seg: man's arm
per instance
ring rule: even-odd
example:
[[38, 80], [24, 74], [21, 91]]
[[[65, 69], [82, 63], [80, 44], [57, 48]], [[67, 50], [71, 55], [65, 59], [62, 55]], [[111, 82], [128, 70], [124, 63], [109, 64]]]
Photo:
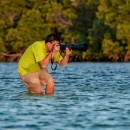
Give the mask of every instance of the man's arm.
[[39, 62], [42, 67], [45, 67], [49, 65], [47, 64], [49, 64], [51, 59], [53, 58], [55, 53], [60, 50], [60, 47], [56, 45], [54, 45], [51, 52], [48, 52], [47, 56], [41, 61]]
[[59, 61], [58, 60], [58, 64], [63, 67], [67, 65], [66, 64], [68, 63], [69, 58], [72, 53], [72, 52], [73, 51], [68, 48], [66, 48], [66, 53], [63, 59]]
[[47, 64], [49, 64], [52, 57], [54, 56], [55, 52], [51, 51], [51, 53], [50, 51], [48, 55], [47, 53], [47, 55], [43, 60], [39, 62], [42, 67], [45, 67], [49, 65]]

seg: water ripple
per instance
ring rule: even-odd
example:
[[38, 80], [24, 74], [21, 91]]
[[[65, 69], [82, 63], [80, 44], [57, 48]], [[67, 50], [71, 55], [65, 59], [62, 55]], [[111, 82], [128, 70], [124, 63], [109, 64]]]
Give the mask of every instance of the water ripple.
[[129, 70], [130, 63], [93, 63], [90, 62], [86, 63], [70, 63], [64, 68], [58, 67], [56, 71], [52, 71], [49, 65], [48, 68], [55, 80], [55, 93], [52, 95], [32, 96], [27, 94], [27, 92], [22, 83], [17, 73], [17, 63], [0, 63], [0, 107], [1, 105], [0, 114], [0, 129], [5, 130], [41, 130], [45, 129], [52, 130], [87, 130], [129, 130], [130, 128], [130, 78], [130, 68]]

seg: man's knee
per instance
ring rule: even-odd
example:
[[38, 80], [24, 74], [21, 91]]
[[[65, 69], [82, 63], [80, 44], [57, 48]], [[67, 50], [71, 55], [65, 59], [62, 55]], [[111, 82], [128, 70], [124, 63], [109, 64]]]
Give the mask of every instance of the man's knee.
[[48, 83], [47, 85], [55, 86], [54, 85], [55, 82], [54, 79], [51, 79]]
[[36, 93], [40, 94], [43, 93], [43, 88], [38, 88], [36, 91]]
[[54, 80], [50, 80], [46, 86], [46, 90], [45, 93], [48, 94], [53, 94], [54, 92]]
[[30, 94], [42, 94], [43, 92], [43, 90], [41, 89], [37, 89], [39, 90], [34, 90], [36, 91], [32, 90], [34, 91], [28, 90], [29, 95]]
[[54, 84], [54, 80], [52, 76], [49, 74], [47, 69], [43, 69], [40, 74], [39, 76], [40, 82], [41, 84], [45, 85], [50, 84]]
[[39, 84], [30, 84], [29, 88], [28, 89], [29, 93], [32, 94], [39, 94], [43, 93], [43, 87]]

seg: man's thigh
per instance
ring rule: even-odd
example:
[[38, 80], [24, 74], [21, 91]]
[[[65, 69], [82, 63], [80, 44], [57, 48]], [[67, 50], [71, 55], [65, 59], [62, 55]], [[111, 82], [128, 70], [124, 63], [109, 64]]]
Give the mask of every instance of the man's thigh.
[[30, 93], [34, 94], [37, 93], [42, 93], [43, 92], [43, 88], [40, 82], [39, 76], [39, 72], [35, 72], [30, 74], [24, 75], [22, 76], [21, 74], [20, 76], [23, 82], [26, 87], [26, 88], [29, 92]]
[[40, 82], [41, 84], [46, 85], [51, 81], [54, 81], [53, 77], [49, 74], [47, 69], [44, 69], [40, 71], [40, 76], [39, 74]]

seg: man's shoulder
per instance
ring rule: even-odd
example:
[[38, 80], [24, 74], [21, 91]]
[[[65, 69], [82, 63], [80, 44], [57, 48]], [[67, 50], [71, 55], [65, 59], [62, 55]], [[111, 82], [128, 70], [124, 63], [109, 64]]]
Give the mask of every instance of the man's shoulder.
[[44, 49], [45, 47], [45, 41], [38, 41], [34, 42], [31, 46], [32, 50], [35, 50], [36, 48], [39, 49]]
[[33, 43], [32, 46], [37, 46], [45, 44], [45, 41], [37, 41]]

